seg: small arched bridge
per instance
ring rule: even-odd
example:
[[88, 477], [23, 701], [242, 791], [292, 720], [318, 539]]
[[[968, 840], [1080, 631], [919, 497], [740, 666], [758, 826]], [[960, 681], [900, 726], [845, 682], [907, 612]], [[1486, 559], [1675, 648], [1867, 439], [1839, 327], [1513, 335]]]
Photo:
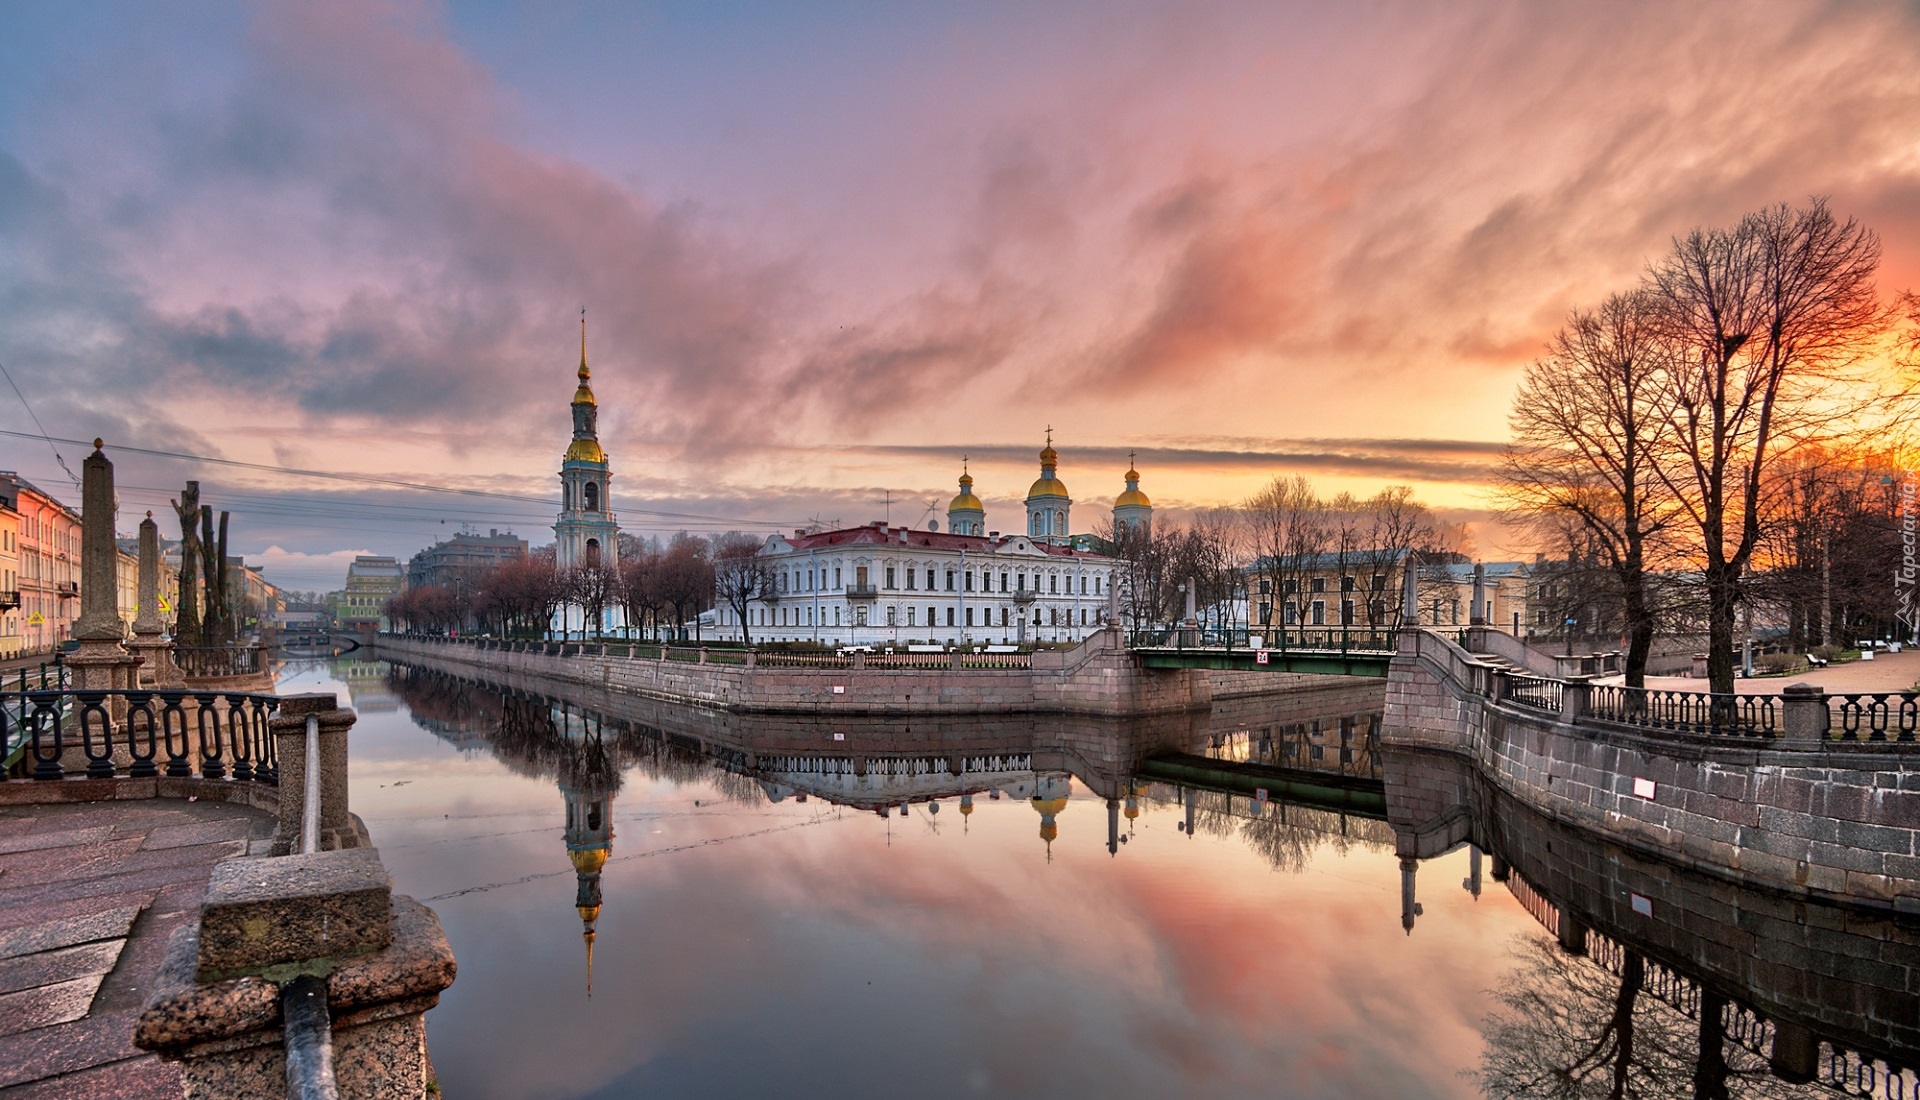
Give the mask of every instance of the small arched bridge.
[[1283, 630], [1262, 634], [1247, 631], [1176, 627], [1168, 630], [1135, 631], [1130, 639], [1130, 651], [1149, 669], [1204, 669], [1277, 672], [1386, 678], [1397, 647], [1398, 631], [1361, 628], [1317, 628]]

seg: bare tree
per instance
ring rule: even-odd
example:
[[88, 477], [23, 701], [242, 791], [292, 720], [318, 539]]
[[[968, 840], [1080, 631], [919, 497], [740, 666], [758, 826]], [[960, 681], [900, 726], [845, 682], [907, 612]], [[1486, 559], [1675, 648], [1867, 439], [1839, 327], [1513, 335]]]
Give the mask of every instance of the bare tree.
[[1509, 416], [1511, 439], [1498, 479], [1506, 510], [1527, 522], [1539, 536], [1583, 545], [1607, 570], [1608, 587], [1619, 596], [1628, 643], [1624, 670], [1627, 686], [1643, 687], [1657, 619], [1649, 597], [1648, 573], [1663, 557], [1663, 543], [1676, 518], [1677, 501], [1660, 475], [1659, 464], [1672, 451], [1671, 362], [1657, 323], [1660, 303], [1650, 292], [1641, 291], [1609, 297], [1596, 311], [1576, 311], [1552, 341], [1548, 354], [1528, 367]]
[[715, 548], [712, 570], [714, 590], [719, 602], [729, 608], [740, 625], [742, 643], [750, 646], [750, 604], [772, 591], [775, 581], [773, 567], [758, 554], [763, 544], [751, 536], [731, 532], [719, 539]]
[[1304, 476], [1279, 477], [1244, 504], [1250, 549], [1255, 556], [1253, 568], [1258, 580], [1268, 582], [1256, 590], [1255, 599], [1271, 598], [1271, 614], [1262, 627], [1298, 625], [1288, 619], [1288, 607], [1304, 608], [1303, 595], [1310, 589], [1312, 576], [1324, 565], [1323, 558], [1333, 538], [1333, 524], [1326, 505]]
[[574, 568], [561, 581], [569, 602], [576, 604], [582, 609], [582, 642], [588, 641], [591, 631], [598, 630], [603, 622], [605, 609], [619, 601], [620, 575], [601, 558], [595, 557]]
[[1731, 229], [1698, 229], [1679, 241], [1649, 275], [1660, 305], [1662, 335], [1674, 357], [1671, 420], [1674, 456], [1664, 474], [1699, 539], [1709, 632], [1708, 667], [1711, 691], [1730, 694], [1734, 687], [1733, 642], [1742, 581], [1762, 532], [1762, 492], [1772, 468], [1794, 446], [1864, 413], [1875, 397], [1857, 369], [1888, 329], [1894, 313], [1880, 302], [1872, 280], [1881, 256], [1878, 236], [1852, 219], [1837, 220], [1820, 198], [1803, 209], [1776, 206], [1748, 215]]
[[182, 528], [182, 546], [176, 606], [175, 639], [177, 644], [194, 647], [202, 644], [202, 630], [197, 591], [198, 577], [200, 507], [198, 481], [188, 481], [179, 499], [172, 502]]

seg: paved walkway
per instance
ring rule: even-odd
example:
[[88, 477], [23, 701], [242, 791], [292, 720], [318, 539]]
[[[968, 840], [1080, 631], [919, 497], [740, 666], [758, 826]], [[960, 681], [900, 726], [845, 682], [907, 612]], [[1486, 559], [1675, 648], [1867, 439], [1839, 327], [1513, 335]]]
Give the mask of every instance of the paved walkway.
[[6, 1096], [39, 1100], [145, 1098], [177, 1100], [182, 1091], [177, 1069], [131, 1046], [133, 1030], [174, 929], [196, 916], [213, 863], [246, 852], [249, 840], [270, 837], [274, 819], [265, 812], [225, 803], [154, 799], [141, 801], [0, 806], [0, 1089]]
[[[1892, 692], [1910, 690], [1920, 679], [1920, 650], [1908, 649], [1899, 654], [1877, 653], [1873, 660], [1831, 665], [1823, 669], [1813, 669], [1792, 675], [1760, 677], [1736, 681], [1736, 691], [1743, 694], [1779, 694], [1788, 684], [1805, 683], [1819, 685], [1830, 693], [1873, 692]], [[1685, 691], [1704, 691], [1708, 688], [1704, 679], [1684, 677], [1651, 677], [1647, 678], [1647, 687]], [[1619, 677], [1611, 677], [1607, 682], [1619, 682]]]

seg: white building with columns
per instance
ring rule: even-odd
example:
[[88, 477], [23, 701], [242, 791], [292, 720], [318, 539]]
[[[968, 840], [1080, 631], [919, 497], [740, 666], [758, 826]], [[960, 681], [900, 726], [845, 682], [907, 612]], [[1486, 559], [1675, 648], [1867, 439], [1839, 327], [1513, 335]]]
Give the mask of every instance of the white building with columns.
[[[946, 530], [920, 530], [878, 522], [860, 528], [772, 535], [759, 553], [774, 572], [774, 592], [747, 605], [748, 634], [754, 642], [791, 641], [833, 645], [986, 644], [1080, 641], [1106, 625], [1119, 563], [1109, 556], [1074, 547], [1067, 531], [1071, 498], [1057, 475], [1057, 456], [1050, 444], [1041, 454], [1042, 469], [1025, 502], [1025, 532], [1008, 534], [987, 530], [984, 507], [973, 491], [974, 478], [965, 472], [949, 509]], [[742, 632], [733, 608], [722, 605], [715, 622], [720, 637], [738, 640]]]

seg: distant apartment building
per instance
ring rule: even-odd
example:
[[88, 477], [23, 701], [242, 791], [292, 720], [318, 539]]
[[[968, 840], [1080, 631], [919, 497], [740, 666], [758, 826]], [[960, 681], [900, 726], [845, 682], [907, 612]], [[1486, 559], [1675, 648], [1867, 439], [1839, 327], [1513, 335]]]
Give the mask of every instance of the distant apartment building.
[[[1262, 558], [1247, 570], [1249, 624], [1254, 629], [1347, 627], [1357, 629], [1391, 629], [1400, 626], [1406, 556], [1404, 549], [1306, 555], [1278, 562]], [[1475, 563], [1443, 563], [1415, 565], [1416, 593], [1421, 625], [1431, 627], [1467, 626], [1472, 621]], [[1512, 631], [1529, 623], [1528, 567], [1522, 562], [1482, 563], [1484, 614], [1488, 625]]]
[[356, 557], [348, 569], [345, 587], [340, 593], [335, 606], [335, 618], [343, 628], [351, 630], [376, 630], [385, 627], [384, 604], [399, 591], [405, 578], [405, 571], [395, 557], [362, 555]]
[[484, 536], [475, 533], [463, 532], [414, 554], [408, 564], [406, 581], [408, 588], [432, 585], [455, 586], [476, 574], [527, 554], [528, 542], [508, 532], [503, 534], [497, 530], [491, 530]]
[[18, 515], [18, 580], [20, 628], [20, 653], [42, 653], [54, 650], [71, 636], [71, 626], [79, 611], [81, 515], [16, 473], [0, 471], [0, 500]]

